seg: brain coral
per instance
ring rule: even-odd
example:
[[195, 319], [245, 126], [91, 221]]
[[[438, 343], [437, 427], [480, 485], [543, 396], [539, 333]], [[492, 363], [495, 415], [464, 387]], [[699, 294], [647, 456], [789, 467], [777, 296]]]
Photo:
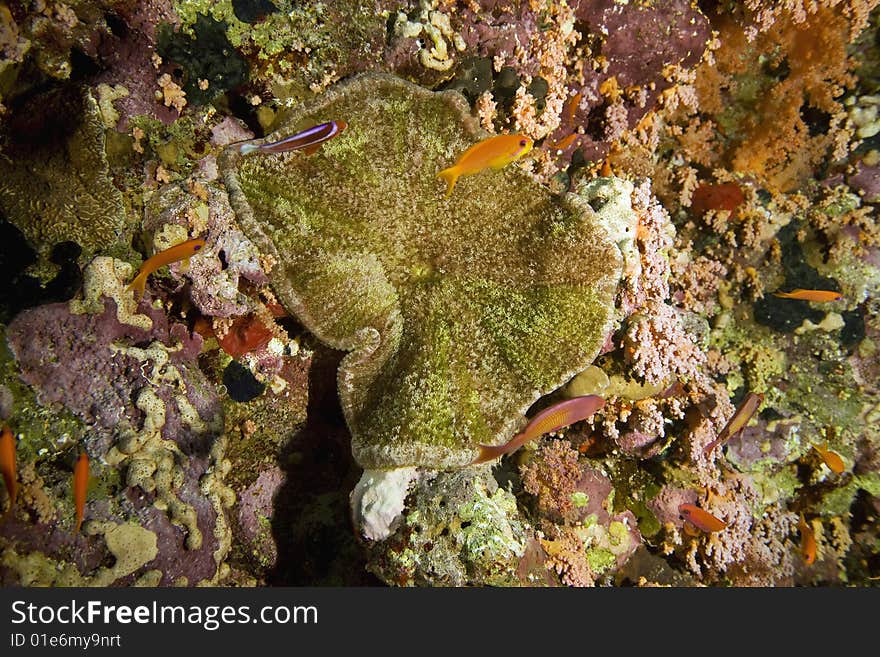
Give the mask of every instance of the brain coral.
[[231, 202], [246, 234], [278, 263], [269, 275], [279, 298], [316, 336], [334, 348], [350, 351], [340, 366], [338, 377], [340, 399], [353, 436], [353, 454], [363, 468], [414, 466], [441, 468], [465, 465], [477, 456], [479, 443], [497, 444], [508, 440], [531, 404], [592, 362], [611, 327], [622, 259], [587, 203], [577, 195], [554, 196], [515, 167], [462, 178], [448, 200], [435, 174], [485, 135], [458, 92], [434, 93], [390, 75], [368, 74], [348, 80], [295, 110], [285, 126], [266, 140], [276, 140], [307, 124], [336, 119], [348, 121], [348, 130], [310, 157], [298, 152], [242, 157], [232, 145], [220, 159]]

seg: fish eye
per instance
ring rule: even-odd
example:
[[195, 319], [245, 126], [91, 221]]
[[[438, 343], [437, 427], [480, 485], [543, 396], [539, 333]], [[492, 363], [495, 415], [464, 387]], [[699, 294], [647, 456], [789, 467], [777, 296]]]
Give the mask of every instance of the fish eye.
[[195, 245], [194, 247], [194, 251], [197, 251], [201, 249], [201, 245]]
[[519, 143], [520, 146], [526, 146], [527, 144], [527, 140], [525, 139], [521, 139]]

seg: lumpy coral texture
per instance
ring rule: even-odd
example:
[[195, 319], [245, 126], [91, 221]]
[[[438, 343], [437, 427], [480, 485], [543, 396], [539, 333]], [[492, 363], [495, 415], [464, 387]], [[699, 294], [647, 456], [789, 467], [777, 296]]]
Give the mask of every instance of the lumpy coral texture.
[[[319, 586], [880, 586], [880, 0], [148, 0], [0, 0], [0, 585]], [[486, 139], [478, 153], [526, 140], [527, 153], [495, 152], [449, 190], [440, 173]], [[73, 479], [83, 453], [91, 466], [84, 497]]]
[[228, 148], [221, 163], [241, 225], [262, 251], [278, 259], [270, 277], [281, 302], [318, 337], [335, 348], [350, 350], [339, 371], [340, 396], [353, 437], [354, 458], [367, 469], [414, 465], [441, 467], [465, 465], [476, 457], [478, 444], [502, 443], [535, 399], [559, 386], [595, 357], [609, 332], [621, 258], [586, 202], [571, 194], [558, 198], [515, 169], [464, 177], [448, 199], [435, 175], [483, 135], [458, 93], [433, 93], [391, 76], [371, 74], [351, 80], [292, 113], [286, 125], [265, 139], [271, 141], [292, 134], [294, 126], [346, 117], [349, 128], [310, 158], [299, 152], [261, 157], [241, 156], [236, 145]]

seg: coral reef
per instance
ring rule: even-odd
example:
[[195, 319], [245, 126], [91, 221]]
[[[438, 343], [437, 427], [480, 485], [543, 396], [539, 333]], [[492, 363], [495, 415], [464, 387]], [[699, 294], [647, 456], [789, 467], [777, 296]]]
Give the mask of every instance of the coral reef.
[[[422, 586], [877, 586], [880, 579], [880, 223], [880, 1], [732, 2], [577, 0], [152, 0], [0, 3], [0, 419], [12, 436], [18, 477], [0, 492], [0, 584], [31, 586], [359, 585]], [[481, 138], [522, 132], [535, 147], [516, 163], [462, 178], [447, 199], [437, 174]], [[487, 464], [472, 464], [482, 445], [502, 445], [544, 410], [583, 395], [600, 395], [605, 404], [591, 417], [546, 433]], [[331, 119], [349, 126], [315, 152], [241, 153], [242, 143], [263, 144]], [[174, 244], [204, 239], [200, 252], [150, 273], [142, 300], [127, 287], [141, 263]], [[92, 464], [83, 523], [78, 532], [72, 492], [74, 465], [83, 450]], [[745, 424], [718, 438], [745, 403], [761, 401]], [[716, 521], [694, 523], [694, 507]]]
[[[93, 461], [104, 463], [109, 481], [123, 473], [124, 479], [108, 485], [101, 501], [93, 500], [87, 508], [86, 536], [105, 536], [106, 548], [115, 554], [116, 528], [137, 517], [133, 536], [125, 539], [149, 546], [150, 557], [127, 568], [121, 567], [132, 558], [127, 548], [110, 573], [91, 575], [104, 585], [147, 571], [159, 571], [159, 583], [212, 581], [230, 546], [225, 514], [233, 493], [222, 485], [224, 441], [217, 436], [222, 424], [218, 397], [193, 362], [202, 341], [151, 308], [130, 317], [143, 327], [121, 321], [114, 301], [94, 297], [79, 305], [96, 304], [103, 307], [99, 313], [85, 312], [75, 304], [46, 304], [19, 314], [9, 325], [7, 338], [24, 382], [34, 389], [39, 405], [59, 404], [92, 427], [93, 434], [83, 442]], [[13, 538], [4, 559], [23, 581], [35, 576], [11, 554], [40, 545], [43, 533], [39, 523], [32, 526], [17, 516], [8, 530]], [[70, 559], [63, 551], [80, 541], [62, 521], [54, 531], [63, 537], [43, 552], [42, 558]], [[103, 292], [114, 280], [95, 285], [90, 279], [115, 273], [114, 264], [98, 259], [87, 272], [87, 289]], [[92, 537], [86, 539], [92, 553], [101, 550]], [[77, 573], [67, 569], [64, 577], [77, 577]]]
[[259, 249], [280, 263], [268, 274], [281, 302], [327, 345], [352, 351], [339, 370], [340, 394], [352, 434], [355, 457], [364, 468], [462, 466], [476, 458], [478, 444], [502, 443], [537, 397], [556, 388], [595, 357], [610, 328], [619, 257], [585, 202], [572, 195], [559, 202], [515, 169], [458, 184], [455, 197], [444, 201], [435, 176], [438, 162], [444, 162], [483, 136], [456, 93], [434, 94], [391, 76], [372, 75], [356, 78], [329, 91], [291, 116], [291, 124], [345, 115], [350, 125], [343, 136], [324, 145], [321, 152], [308, 158], [296, 153], [266, 158], [241, 157], [235, 147], [228, 148], [219, 162], [240, 224]]

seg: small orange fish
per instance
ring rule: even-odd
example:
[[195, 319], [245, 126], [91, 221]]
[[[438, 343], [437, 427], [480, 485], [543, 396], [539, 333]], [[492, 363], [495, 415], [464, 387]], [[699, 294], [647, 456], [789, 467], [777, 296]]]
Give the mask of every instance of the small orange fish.
[[810, 565], [814, 563], [817, 551], [817, 546], [814, 533], [810, 525], [806, 522], [803, 514], [801, 512], [798, 524], [798, 528], [801, 536], [800, 549], [806, 564]]
[[578, 92], [570, 98], [567, 105], [565, 115], [566, 113], [567, 122], [569, 123], [573, 122], [583, 96], [582, 92]]
[[454, 165], [439, 172], [436, 177], [443, 179], [447, 184], [446, 198], [450, 196], [458, 178], [463, 175], [475, 174], [486, 168], [500, 169], [522, 157], [530, 151], [533, 145], [533, 139], [521, 134], [503, 134], [488, 138], [470, 147], [462, 154]]
[[476, 464], [485, 462], [515, 450], [527, 442], [544, 434], [561, 428], [592, 416], [595, 412], [604, 406], [605, 402], [603, 398], [596, 395], [586, 395], [567, 400], [551, 406], [537, 414], [526, 426], [523, 431], [515, 436], [509, 442], [496, 446], [480, 445], [480, 455], [471, 463]]
[[559, 151], [564, 151], [572, 145], [581, 135], [575, 132], [563, 138], [558, 142], [549, 146], [551, 149]]
[[12, 432], [8, 426], [4, 426], [0, 435], [0, 468], [5, 484], [7, 493], [10, 499], [10, 504], [6, 514], [11, 512], [17, 498], [18, 486], [16, 462], [16, 441]]
[[796, 289], [789, 292], [773, 292], [774, 296], [782, 298], [804, 300], [818, 302], [823, 302], [838, 301], [844, 297], [840, 292], [829, 290], [814, 290]]
[[137, 275], [127, 287], [134, 290], [138, 301], [143, 295], [147, 279], [149, 275], [161, 267], [180, 260], [187, 260], [203, 248], [206, 243], [204, 239], [197, 238], [185, 241], [155, 254], [143, 263]]
[[73, 482], [73, 492], [76, 514], [76, 527], [73, 533], [79, 533], [83, 519], [89, 475], [89, 458], [84, 450], [80, 455], [74, 469]]
[[746, 396], [715, 440], [708, 444], [704, 449], [704, 454], [708, 454], [711, 450], [725, 442], [738, 433], [744, 428], [763, 402], [765, 394], [749, 392]]
[[841, 474], [847, 469], [841, 457], [835, 452], [827, 449], [827, 442], [822, 446], [813, 443], [812, 447], [817, 451], [824, 462], [835, 474]]
[[692, 504], [687, 503], [679, 505], [679, 513], [690, 523], [694, 526], [708, 533], [720, 531], [728, 526], [726, 523], [712, 514]]

